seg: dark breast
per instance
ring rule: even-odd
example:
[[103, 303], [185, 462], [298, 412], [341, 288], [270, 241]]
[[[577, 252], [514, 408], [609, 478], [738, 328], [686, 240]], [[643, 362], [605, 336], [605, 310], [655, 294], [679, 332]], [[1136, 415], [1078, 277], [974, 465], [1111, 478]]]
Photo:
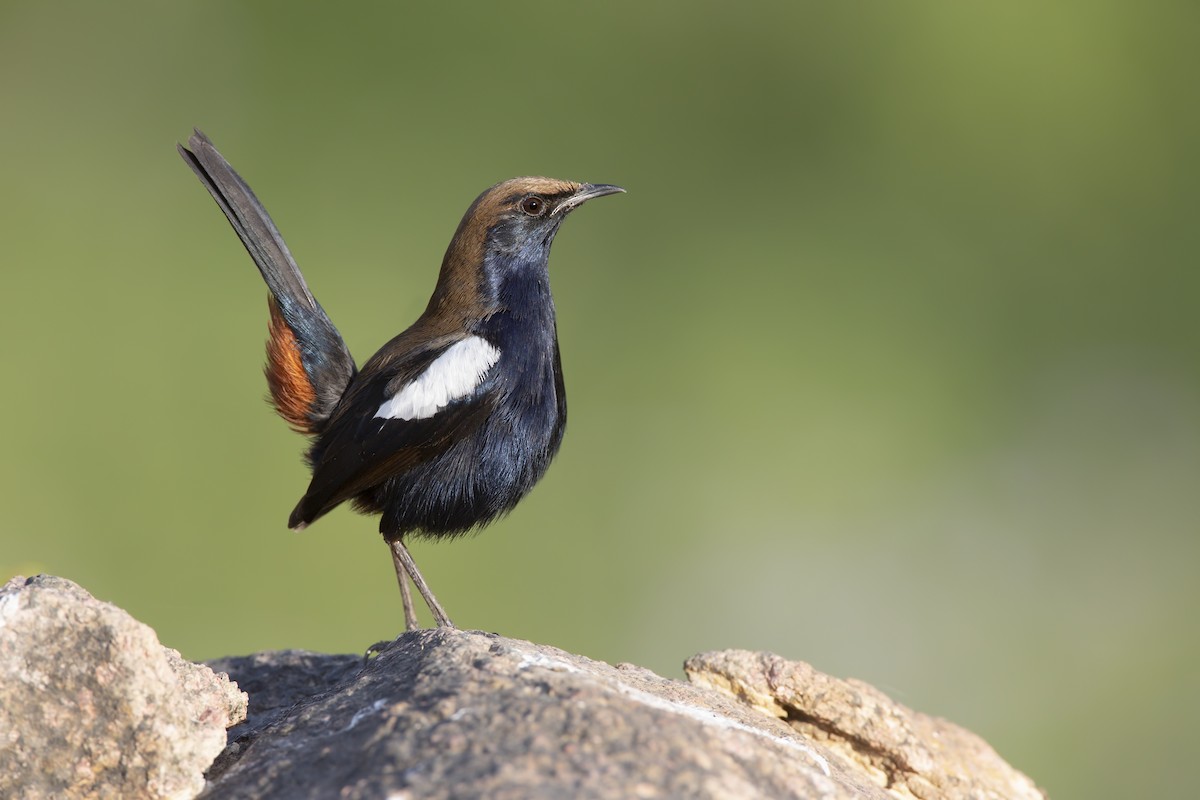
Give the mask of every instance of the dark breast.
[[504, 309], [485, 320], [475, 331], [500, 350], [500, 359], [467, 403], [477, 404], [482, 418], [473, 431], [418, 468], [392, 477], [372, 492], [371, 504], [382, 511], [381, 530], [386, 535], [411, 534], [433, 537], [453, 536], [490, 522], [513, 508], [541, 479], [562, 442], [566, 419], [566, 402], [555, 325], [554, 308], [544, 276], [528, 285], [505, 286], [503, 291], [520, 293]]

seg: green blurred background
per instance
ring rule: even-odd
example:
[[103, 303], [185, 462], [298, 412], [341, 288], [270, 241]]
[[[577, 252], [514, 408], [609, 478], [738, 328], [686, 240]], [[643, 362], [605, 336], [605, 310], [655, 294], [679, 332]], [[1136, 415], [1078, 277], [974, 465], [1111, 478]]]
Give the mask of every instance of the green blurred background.
[[1, 342], [0, 577], [44, 571], [68, 577], [155, 627], [163, 641], [195, 659], [278, 647], [355, 653], [402, 627], [391, 563], [371, 521], [341, 510], [299, 535], [284, 520], [306, 484], [300, 440], [262, 403], [266, 289], [218, 210], [173, 150], [200, 125], [264, 199], [320, 298], [360, 361], [424, 309], [445, 246], [467, 204], [488, 184], [524, 173], [624, 184], [629, 194], [591, 204], [564, 227], [552, 260], [572, 420], [551, 474], [515, 513], [474, 540], [414, 546], [419, 562], [458, 623], [678, 675], [681, 659], [705, 648], [762, 648], [872, 682], [904, 703], [972, 727], [1057, 797], [1185, 796], [1192, 781], [1200, 599], [1200, 427], [1197, 122], [1196, 4], [639, 4], [342, 5], [311, 12], [294, 3], [7, 3], [0, 5]]

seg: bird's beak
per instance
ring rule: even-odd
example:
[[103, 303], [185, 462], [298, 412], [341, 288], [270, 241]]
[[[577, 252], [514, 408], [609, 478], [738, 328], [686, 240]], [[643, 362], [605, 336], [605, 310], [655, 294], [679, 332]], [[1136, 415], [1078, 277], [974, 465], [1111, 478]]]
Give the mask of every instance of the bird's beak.
[[563, 214], [567, 213], [588, 200], [598, 197], [618, 193], [624, 193], [625, 189], [615, 185], [585, 183], [573, 194], [562, 201], [553, 209], [552, 215]]

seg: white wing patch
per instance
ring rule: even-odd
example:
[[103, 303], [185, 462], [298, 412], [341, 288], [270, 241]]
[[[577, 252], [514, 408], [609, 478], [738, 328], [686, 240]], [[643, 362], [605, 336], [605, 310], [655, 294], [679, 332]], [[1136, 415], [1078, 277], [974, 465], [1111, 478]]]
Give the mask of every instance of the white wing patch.
[[430, 418], [451, 402], [470, 394], [500, 357], [500, 351], [486, 340], [477, 336], [470, 336], [450, 347], [430, 364], [425, 371], [382, 404], [374, 416], [376, 418], [403, 420], [414, 420]]

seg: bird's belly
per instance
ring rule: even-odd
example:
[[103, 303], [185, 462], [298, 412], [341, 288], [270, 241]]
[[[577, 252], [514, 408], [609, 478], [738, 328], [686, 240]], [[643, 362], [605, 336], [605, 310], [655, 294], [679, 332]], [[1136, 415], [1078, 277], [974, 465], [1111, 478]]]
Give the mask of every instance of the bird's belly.
[[535, 392], [519, 391], [504, 394], [485, 420], [471, 433], [431, 459], [401, 475], [393, 476], [375, 491], [374, 504], [382, 511], [381, 530], [387, 535], [411, 534], [433, 537], [454, 536], [490, 522], [513, 508], [545, 473], [560, 444], [565, 422], [564, 407], [552, 377]]

